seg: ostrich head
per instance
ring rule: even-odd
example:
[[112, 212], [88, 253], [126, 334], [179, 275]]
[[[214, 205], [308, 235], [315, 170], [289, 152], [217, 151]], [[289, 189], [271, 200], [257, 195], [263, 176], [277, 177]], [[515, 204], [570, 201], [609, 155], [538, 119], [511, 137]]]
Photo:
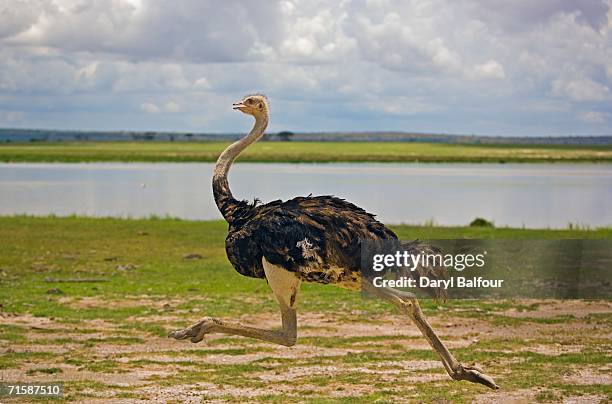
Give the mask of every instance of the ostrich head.
[[252, 115], [256, 117], [267, 114], [268, 112], [268, 104], [267, 99], [264, 95], [258, 94], [246, 96], [239, 102], [233, 104], [233, 109], [238, 110], [246, 114]]

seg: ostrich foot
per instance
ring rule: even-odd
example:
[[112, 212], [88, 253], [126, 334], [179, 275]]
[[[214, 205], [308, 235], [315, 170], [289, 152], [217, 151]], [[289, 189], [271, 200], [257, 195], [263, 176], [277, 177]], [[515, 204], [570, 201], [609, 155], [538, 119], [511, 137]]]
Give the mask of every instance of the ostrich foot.
[[499, 389], [499, 387], [490, 376], [486, 375], [483, 370], [478, 368], [474, 366], [466, 366], [459, 364], [458, 368], [454, 370], [451, 376], [455, 380], [463, 380], [471, 382], [476, 383], [482, 384], [492, 389]]
[[282, 312], [283, 316], [283, 328], [280, 330], [269, 330], [246, 326], [241, 324], [227, 321], [223, 321], [215, 318], [207, 317], [192, 326], [182, 330], [171, 331], [167, 336], [179, 340], [189, 339], [193, 343], [197, 343], [203, 340], [205, 335], [211, 333], [224, 333], [230, 335], [235, 335], [249, 337], [286, 346], [293, 346], [296, 342], [297, 333], [296, 328], [295, 311], [286, 307]]
[[218, 320], [211, 318], [205, 318], [200, 321], [192, 326], [182, 330], [171, 331], [167, 337], [179, 340], [191, 339], [189, 340], [193, 343], [197, 343], [203, 340], [204, 336], [208, 333], [213, 332], [214, 328], [218, 324]]

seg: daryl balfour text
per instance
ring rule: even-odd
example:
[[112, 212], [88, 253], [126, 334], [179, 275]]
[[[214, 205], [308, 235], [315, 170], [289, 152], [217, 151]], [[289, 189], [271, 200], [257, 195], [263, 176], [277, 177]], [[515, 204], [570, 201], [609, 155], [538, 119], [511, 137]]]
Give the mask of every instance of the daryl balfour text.
[[427, 288], [431, 287], [447, 289], [455, 287], [462, 288], [501, 288], [504, 280], [498, 279], [485, 279], [482, 277], [474, 277], [470, 278], [462, 277], [458, 277], [447, 279], [431, 279], [425, 276], [422, 276], [417, 280], [407, 277], [402, 277], [395, 279], [384, 279], [381, 277], [376, 277], [372, 280], [374, 287], [405, 288], [414, 288], [416, 287]]

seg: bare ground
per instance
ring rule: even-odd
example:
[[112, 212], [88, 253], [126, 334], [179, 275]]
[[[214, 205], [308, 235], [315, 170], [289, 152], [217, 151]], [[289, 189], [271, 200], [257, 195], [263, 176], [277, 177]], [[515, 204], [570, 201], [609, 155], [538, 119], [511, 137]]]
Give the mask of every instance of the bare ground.
[[[0, 370], [0, 380], [36, 382], [62, 381], [66, 383], [67, 398], [90, 401], [113, 402], [217, 402], [262, 400], [301, 401], [305, 398], [348, 399], [370, 398], [385, 401], [426, 401], [445, 400], [446, 392], [460, 391], [473, 402], [605, 402], [611, 399], [610, 395], [590, 391], [588, 386], [612, 384], [612, 368], [609, 362], [604, 364], [568, 363], [559, 376], [561, 384], [575, 388], [579, 392], [553, 384], [542, 387], [537, 380], [537, 372], [545, 372], [547, 367], [539, 362], [542, 369], [535, 372], [533, 383], [524, 382], [516, 373], [531, 371], [523, 366], [534, 354], [549, 357], [551, 362], [562, 355], [600, 353], [610, 357], [612, 331], [609, 326], [612, 309], [611, 302], [557, 301], [540, 301], [530, 310], [511, 309], [472, 316], [470, 310], [446, 310], [431, 314], [431, 323], [451, 350], [481, 353], [482, 366], [503, 388], [498, 391], [450, 380], [416, 327], [400, 315], [384, 315], [373, 318], [357, 313], [354, 318], [326, 313], [304, 313], [298, 317], [303, 329], [296, 347], [287, 348], [241, 338], [211, 335], [199, 344], [173, 340], [110, 321], [94, 320], [75, 324], [59, 322], [51, 318], [2, 314], [1, 324], [23, 330], [23, 338], [12, 340], [0, 339], [0, 354], [20, 357], [16, 365]], [[93, 298], [63, 301], [76, 309], [103, 305], [107, 307], [128, 307], [132, 305], [151, 305], [162, 309], [178, 305], [180, 301], [164, 301], [136, 296], [121, 300], [103, 301]], [[131, 318], [132, 323], [154, 323], [170, 330], [195, 322], [204, 314], [172, 311], [166, 315]], [[267, 313], [254, 316], [243, 316], [242, 321], [264, 327], [277, 327], [279, 322], [277, 314]], [[521, 301], [521, 307], [535, 303]]]

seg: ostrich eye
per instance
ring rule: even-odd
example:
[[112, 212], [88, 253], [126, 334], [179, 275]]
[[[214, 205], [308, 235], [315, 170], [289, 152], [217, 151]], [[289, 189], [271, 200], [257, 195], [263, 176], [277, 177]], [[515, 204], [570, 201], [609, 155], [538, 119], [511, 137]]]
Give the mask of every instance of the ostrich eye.
[[253, 104], [253, 99], [247, 99], [246, 102], [246, 104]]

